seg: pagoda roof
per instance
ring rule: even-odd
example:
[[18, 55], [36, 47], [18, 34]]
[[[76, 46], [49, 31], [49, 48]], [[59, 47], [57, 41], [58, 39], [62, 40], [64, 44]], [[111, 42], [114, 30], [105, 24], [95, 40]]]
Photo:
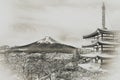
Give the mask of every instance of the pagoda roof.
[[83, 46], [81, 47], [93, 47], [99, 45], [108, 45], [115, 46], [120, 45], [119, 43], [112, 42], [102, 41], [96, 41], [96, 42], [89, 45]]
[[83, 39], [90, 38], [94, 37], [100, 34], [114, 34], [115, 32], [116, 31], [106, 29], [102, 29], [98, 28], [96, 31], [88, 35], [83, 36]]

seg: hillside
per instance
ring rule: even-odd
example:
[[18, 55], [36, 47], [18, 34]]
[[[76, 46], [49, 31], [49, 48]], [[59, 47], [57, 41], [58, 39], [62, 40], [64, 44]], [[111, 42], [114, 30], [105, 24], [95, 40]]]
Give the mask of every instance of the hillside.
[[15, 52], [19, 52], [34, 53], [42, 53], [40, 52], [47, 53], [56, 52], [67, 53], [71, 53], [76, 49], [78, 48], [69, 45], [63, 44], [60, 43], [50, 37], [46, 37], [42, 39], [27, 45], [12, 47], [10, 50], [10, 51]]

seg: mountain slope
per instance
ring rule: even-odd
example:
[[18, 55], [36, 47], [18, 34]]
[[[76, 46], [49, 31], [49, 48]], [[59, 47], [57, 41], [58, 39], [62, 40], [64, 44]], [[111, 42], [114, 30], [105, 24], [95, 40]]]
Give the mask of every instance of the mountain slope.
[[27, 45], [21, 46], [19, 46], [11, 48], [11, 51], [20, 52], [35, 53], [50, 53], [54, 52], [69, 53], [73, 53], [73, 51], [77, 48], [69, 45], [59, 43], [55, 40], [50, 37], [46, 37], [42, 39], [33, 43]]

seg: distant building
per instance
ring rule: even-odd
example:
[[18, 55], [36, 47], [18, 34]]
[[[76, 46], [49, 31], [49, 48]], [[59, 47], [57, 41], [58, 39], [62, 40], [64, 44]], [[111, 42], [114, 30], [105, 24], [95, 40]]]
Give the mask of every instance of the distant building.
[[105, 25], [105, 5], [103, 2], [102, 11], [102, 24], [103, 28], [99, 29], [101, 28], [99, 28], [94, 32], [88, 35], [83, 36], [83, 39], [92, 39], [92, 43], [89, 45], [81, 46], [84, 48], [90, 48], [94, 50], [95, 51], [88, 54], [83, 54], [80, 56], [87, 58], [91, 58], [94, 62], [103, 64], [107, 64], [117, 55], [115, 51], [115, 49], [119, 44], [118, 45], [118, 41], [117, 37], [118, 33], [117, 31], [107, 29]]

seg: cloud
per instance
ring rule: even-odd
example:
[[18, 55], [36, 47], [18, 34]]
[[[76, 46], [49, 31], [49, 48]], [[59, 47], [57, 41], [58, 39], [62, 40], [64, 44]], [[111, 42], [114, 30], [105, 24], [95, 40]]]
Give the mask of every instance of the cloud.
[[55, 7], [58, 6], [67, 6], [78, 7], [82, 7], [82, 8], [86, 7], [87, 9], [88, 5], [90, 7], [89, 5], [91, 5], [95, 7], [97, 6], [95, 5], [98, 5], [100, 1], [98, 0], [90, 0], [92, 1], [86, 0], [33, 0], [35, 1], [31, 0], [21, 0], [23, 1], [19, 0], [15, 0], [15, 4], [18, 4], [16, 5], [22, 8], [24, 8], [22, 7], [29, 9], [27, 8], [36, 9], [40, 9], [42, 7], [55, 6]]
[[0, 3], [0, 36], [3, 35], [5, 34], [3, 33], [7, 33], [6, 32], [10, 30], [8, 29], [11, 24], [12, 20], [12, 9], [10, 1], [6, 1], [2, 0]]

